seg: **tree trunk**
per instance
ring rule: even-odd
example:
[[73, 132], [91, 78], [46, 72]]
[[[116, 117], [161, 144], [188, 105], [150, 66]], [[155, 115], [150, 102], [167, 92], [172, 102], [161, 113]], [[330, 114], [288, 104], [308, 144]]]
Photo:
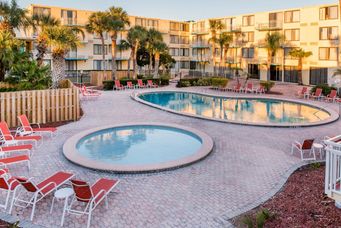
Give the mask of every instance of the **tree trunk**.
[[303, 65], [302, 62], [302, 58], [299, 58], [298, 61], [298, 84], [301, 85], [303, 84], [302, 73], [303, 73], [302, 70], [303, 67], [301, 66]]
[[48, 48], [46, 40], [43, 38], [38, 40], [37, 49], [36, 59], [38, 64], [38, 66], [42, 66], [45, 55], [46, 55], [47, 49]]
[[102, 53], [103, 69], [103, 77], [105, 74], [106, 69], [105, 54], [105, 43], [104, 39], [103, 34], [100, 35], [102, 48]]
[[160, 53], [156, 52], [158, 53], [155, 53], [155, 60], [154, 73], [153, 78], [158, 78], [158, 74], [160, 59]]
[[270, 71], [272, 59], [272, 55], [271, 51], [268, 51], [267, 67], [267, 79], [269, 82], [270, 78]]
[[117, 66], [116, 61], [116, 47], [117, 35], [115, 32], [115, 35], [114, 33], [112, 37], [111, 35], [112, 43], [112, 76], [115, 81], [116, 77]]
[[56, 89], [57, 88], [59, 87], [59, 82], [65, 78], [65, 69], [66, 67], [65, 62], [64, 55], [59, 54], [57, 55], [53, 55], [52, 58], [52, 63], [53, 67], [52, 72], [52, 88]]
[[132, 51], [133, 67], [133, 79], [136, 79], [137, 77], [137, 61], [136, 57], [137, 49], [138, 48], [134, 47], [133, 46]]
[[131, 61], [133, 58], [133, 51], [131, 51], [130, 56], [128, 60], [128, 79], [130, 79], [130, 75]]

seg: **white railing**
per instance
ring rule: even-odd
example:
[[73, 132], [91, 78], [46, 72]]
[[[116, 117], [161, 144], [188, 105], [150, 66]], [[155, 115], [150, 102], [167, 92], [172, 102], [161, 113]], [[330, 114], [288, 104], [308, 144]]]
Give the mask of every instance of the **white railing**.
[[327, 140], [325, 140], [326, 148], [326, 157], [325, 178], [325, 193], [330, 197], [335, 199], [335, 195], [336, 193], [339, 198], [341, 195], [341, 135], [334, 137]]

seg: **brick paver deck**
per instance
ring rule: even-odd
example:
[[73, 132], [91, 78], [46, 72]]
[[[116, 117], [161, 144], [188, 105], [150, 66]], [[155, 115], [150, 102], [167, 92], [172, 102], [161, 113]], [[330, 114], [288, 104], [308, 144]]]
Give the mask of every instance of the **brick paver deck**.
[[[321, 138], [326, 135], [334, 135], [341, 132], [341, 120], [332, 124], [317, 127], [301, 128], [272, 128], [245, 126], [221, 123], [176, 115], [146, 106], [130, 99], [131, 91], [116, 92], [107, 91], [96, 101], [84, 101], [82, 105], [85, 114], [80, 121], [59, 127], [59, 137], [45, 140], [43, 146], [35, 151], [32, 160], [32, 168], [29, 173], [19, 165], [10, 169], [15, 175], [30, 175], [40, 180], [58, 170], [72, 170], [81, 178], [92, 182], [101, 177], [121, 178], [121, 182], [109, 199], [109, 210], [102, 204], [93, 212], [92, 227], [227, 227], [231, 225], [228, 219], [248, 210], [266, 200], [278, 191], [285, 182], [287, 178], [301, 163], [298, 156], [290, 156], [290, 145], [295, 140], [301, 140], [305, 138]], [[160, 122], [180, 124], [201, 130], [210, 135], [215, 140], [215, 150], [206, 159], [190, 166], [176, 170], [149, 174], [127, 175], [120, 175], [98, 172], [74, 165], [65, 159], [62, 153], [63, 143], [71, 136], [83, 130], [105, 125], [136, 121], [147, 122]], [[56, 227], [60, 224], [62, 206], [64, 202], [56, 202], [53, 216], [49, 214], [52, 197], [48, 197], [37, 205], [34, 223], [48, 227]], [[86, 223], [86, 217], [77, 217], [73, 215], [67, 215], [65, 221], [65, 227], [84, 227]], [[13, 214], [22, 219], [28, 219], [31, 209], [15, 208]], [[213, 93], [219, 93], [202, 88], [190, 88], [186, 90], [203, 91]], [[323, 104], [337, 110], [338, 106], [334, 104]]]

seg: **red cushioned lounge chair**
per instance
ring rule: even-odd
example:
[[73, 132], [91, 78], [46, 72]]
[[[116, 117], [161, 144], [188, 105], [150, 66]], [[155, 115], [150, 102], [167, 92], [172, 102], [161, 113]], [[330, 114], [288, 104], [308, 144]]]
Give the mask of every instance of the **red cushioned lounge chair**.
[[135, 87], [131, 81], [128, 81], [126, 87], [126, 89], [135, 89]]
[[28, 167], [28, 171], [30, 168], [30, 159], [29, 155], [20, 155], [11, 157], [7, 157], [3, 156], [5, 155], [4, 153], [5, 152], [0, 152], [1, 157], [0, 160], [0, 168], [5, 168], [9, 165], [11, 165], [21, 163], [26, 163]]
[[[120, 180], [113, 180], [109, 179], [101, 178], [96, 183], [91, 186], [86, 182], [81, 180], [71, 180], [72, 185], [74, 192], [74, 197], [71, 202], [69, 207], [67, 208], [67, 212], [71, 214], [80, 215], [84, 215], [84, 214], [88, 215], [87, 227], [90, 227], [91, 217], [92, 212], [104, 199], [108, 207], [107, 197], [110, 192], [116, 187]], [[84, 210], [79, 210], [75, 202], [80, 202], [85, 204]]]
[[122, 86], [119, 80], [115, 80], [114, 90], [124, 90], [125, 88], [123, 85]]
[[234, 92], [242, 92], [243, 88], [242, 90], [241, 84], [237, 84], [233, 89]]
[[14, 152], [26, 152], [31, 158], [31, 152], [33, 148], [34, 147], [30, 144], [26, 144], [24, 145], [7, 146], [0, 146], [0, 153], [2, 152], [6, 154]]
[[[316, 156], [314, 151], [313, 148], [314, 139], [307, 139], [301, 144], [300, 142], [296, 141], [292, 144], [291, 154], [293, 154], [295, 149], [300, 152], [301, 156], [301, 160], [303, 161], [308, 160], [316, 160]], [[309, 152], [309, 154], [313, 153], [313, 158], [304, 158], [304, 154], [305, 152]]]
[[140, 88], [146, 88], [146, 86], [141, 79], [138, 79], [138, 82], [137, 87]]
[[311, 94], [310, 97], [315, 98], [313, 99], [320, 100], [322, 97], [323, 99], [323, 93], [322, 95], [323, 90], [321, 88], [317, 88], [315, 92], [316, 93]]
[[328, 97], [325, 98], [326, 101], [331, 102], [335, 102], [337, 99], [337, 90], [331, 90], [330, 94], [326, 96]]
[[[29, 179], [24, 177], [13, 177], [20, 183], [21, 187], [15, 189], [13, 199], [11, 203], [10, 212], [11, 213], [14, 205], [15, 206], [26, 208], [32, 205], [32, 210], [30, 218], [31, 222], [33, 220], [36, 204], [41, 200], [67, 182], [75, 175], [67, 172], [60, 171], [47, 178], [38, 184], [35, 184], [32, 180], [32, 178]], [[26, 198], [28, 194], [33, 195], [28, 199]]]
[[150, 88], [158, 88], [158, 85], [153, 83], [153, 81], [151, 80], [147, 80], [147, 86]]
[[94, 97], [98, 97], [102, 94], [99, 91], [95, 90], [88, 90], [85, 85], [81, 87], [81, 93], [83, 96], [84, 97], [89, 98]]
[[[57, 130], [58, 129], [53, 127], [45, 128], [40, 127], [40, 124], [38, 123], [31, 124], [28, 119], [26, 115], [20, 115], [18, 117], [21, 124], [21, 127], [17, 129], [18, 134], [23, 135], [25, 136], [34, 134], [35, 133], [41, 134], [42, 133], [49, 133], [52, 137], [54, 134]], [[35, 125], [38, 127], [33, 127], [31, 126]]]
[[254, 88], [252, 83], [247, 83], [247, 85], [244, 89], [244, 92], [247, 93], [249, 92], [252, 93], [254, 92]]
[[9, 202], [10, 196], [19, 185], [19, 182], [14, 178], [10, 176], [8, 169], [0, 169], [0, 191], [5, 192], [6, 192], [6, 196], [5, 201], [4, 203], [0, 203], [0, 207], [6, 210], [8, 206]]
[[15, 135], [12, 135], [12, 133], [9, 128], [6, 122], [2, 121], [4, 122], [0, 122], [0, 141], [4, 143], [6, 147], [7, 146], [12, 145], [17, 145], [18, 143], [27, 142], [34, 142], [36, 146], [37, 144], [38, 146], [38, 141], [42, 139], [42, 137], [38, 135], [25, 135], [23, 134], [22, 136], [18, 135], [18, 131], [17, 130]]
[[296, 95], [298, 96], [296, 97], [305, 98], [308, 94], [309, 96], [308, 88], [306, 87], [302, 87], [302, 90], [298, 91]]

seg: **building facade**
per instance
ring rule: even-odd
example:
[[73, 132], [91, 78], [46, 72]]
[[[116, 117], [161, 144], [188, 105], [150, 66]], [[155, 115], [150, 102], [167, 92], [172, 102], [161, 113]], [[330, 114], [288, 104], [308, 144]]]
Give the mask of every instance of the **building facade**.
[[[297, 47], [313, 52], [311, 56], [303, 60], [303, 69], [302, 74], [303, 84], [312, 85], [323, 83], [333, 84], [333, 73], [340, 63], [340, 37], [340, 21], [339, 5], [333, 4], [315, 6], [250, 14], [219, 18], [208, 19], [192, 22], [184, 22], [134, 16], [130, 16], [131, 26], [138, 25], [159, 30], [163, 35], [164, 40], [169, 47], [169, 52], [177, 62], [172, 69], [172, 74], [182, 73], [182, 75], [193, 73], [201, 75], [210, 75], [226, 73], [225, 69], [241, 68], [244, 72], [248, 72], [251, 77], [257, 79], [294, 83], [298, 83], [298, 60], [293, 58], [289, 54], [290, 50]], [[111, 40], [108, 34], [105, 34], [105, 47], [106, 61], [102, 62], [102, 51], [100, 39], [94, 34], [86, 33], [81, 46], [75, 50], [71, 50], [65, 58], [69, 72], [111, 69]], [[59, 19], [65, 25], [71, 25], [84, 26], [92, 12], [88, 11], [38, 5], [31, 5], [28, 10], [32, 14], [48, 14]], [[210, 20], [220, 20], [225, 27], [219, 32], [227, 32], [233, 35], [233, 40], [222, 62], [220, 56], [220, 51], [218, 45], [213, 46], [211, 41], [212, 33], [210, 26]], [[284, 37], [283, 45], [272, 59], [270, 69], [267, 66], [267, 49], [265, 43], [266, 34], [279, 31]], [[118, 51], [116, 55], [118, 70], [127, 70], [130, 53], [129, 51]], [[20, 34], [27, 39], [35, 39], [38, 34]], [[125, 38], [127, 31], [119, 33], [118, 43]], [[47, 54], [46, 63], [52, 58]]]

